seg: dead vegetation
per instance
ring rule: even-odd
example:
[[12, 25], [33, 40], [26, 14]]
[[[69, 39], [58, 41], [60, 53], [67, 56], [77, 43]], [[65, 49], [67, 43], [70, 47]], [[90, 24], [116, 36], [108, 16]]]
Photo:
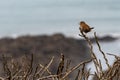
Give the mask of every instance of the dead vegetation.
[[[2, 59], [3, 65], [4, 75], [0, 77], [0, 80], [71, 80], [69, 77], [69, 76], [72, 72], [76, 71], [78, 72], [74, 78], [71, 79], [73, 80], [89, 80], [89, 77], [92, 76], [93, 76], [93, 80], [120, 80], [120, 57], [113, 54], [111, 54], [107, 53], [109, 55], [114, 56], [116, 60], [112, 66], [109, 65], [109, 61], [106, 56], [106, 53], [102, 50], [95, 32], [94, 34], [95, 40], [99, 50], [103, 56], [104, 59], [106, 63], [108, 69], [105, 72], [103, 69], [102, 65], [101, 60], [99, 60], [96, 56], [94, 52], [93, 45], [91, 41], [87, 35], [80, 29], [80, 34], [79, 35], [84, 38], [87, 42], [89, 46], [90, 51], [91, 59], [81, 62], [79, 64], [72, 67], [70, 65], [70, 60], [66, 60], [64, 55], [61, 52], [61, 57], [59, 61], [59, 63], [56, 74], [52, 73], [50, 70], [51, 65], [53, 64], [54, 58], [53, 56], [50, 61], [45, 65], [43, 65], [40, 63], [38, 63], [36, 67], [32, 67], [36, 64], [32, 63], [34, 62], [34, 56], [32, 53], [30, 57], [26, 56], [25, 56], [21, 59], [12, 59], [12, 58], [8, 60], [6, 56], [4, 54]], [[90, 63], [90, 62], [94, 63], [95, 69], [96, 67], [96, 72], [93, 74], [90, 73], [91, 69], [86, 70], [85, 68], [88, 63]]]

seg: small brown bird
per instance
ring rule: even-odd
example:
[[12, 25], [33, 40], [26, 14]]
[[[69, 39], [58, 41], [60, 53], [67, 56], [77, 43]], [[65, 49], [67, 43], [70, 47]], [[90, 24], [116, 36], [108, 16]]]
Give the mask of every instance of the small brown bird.
[[83, 32], [87, 33], [91, 31], [91, 29], [95, 29], [93, 28], [94, 27], [90, 28], [90, 26], [89, 26], [83, 21], [80, 22], [80, 27]]

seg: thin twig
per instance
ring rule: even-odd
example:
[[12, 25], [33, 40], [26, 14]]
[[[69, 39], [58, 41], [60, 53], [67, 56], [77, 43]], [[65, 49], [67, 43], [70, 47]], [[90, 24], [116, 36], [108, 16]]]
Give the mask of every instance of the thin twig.
[[42, 80], [52, 78], [59, 76], [57, 75], [48, 75], [50, 76], [41, 77], [36, 80]]
[[72, 68], [67, 72], [66, 73], [62, 78], [62, 80], [63, 80], [72, 72], [78, 68], [82, 65], [88, 63], [92, 61], [92, 59], [85, 61], [80, 63], [76, 66]]
[[31, 54], [31, 58], [29, 67], [27, 71], [24, 76], [25, 80], [27, 80], [28, 76], [32, 73], [33, 69], [33, 54]]
[[40, 77], [44, 74], [47, 69], [48, 71], [48, 69], [52, 63], [54, 59], [54, 57], [52, 57], [52, 58], [49, 63], [48, 63], [46, 67], [43, 68], [45, 69], [41, 72]]
[[57, 70], [57, 75], [59, 75], [58, 78], [59, 80], [62, 76], [62, 74], [64, 67], [64, 56], [65, 55], [61, 54], [60, 62]]
[[90, 48], [90, 53], [94, 63], [97, 73], [99, 73], [98, 67], [99, 65], [99, 63], [96, 57], [94, 52], [93, 51], [93, 47], [92, 43], [88, 37], [87, 38], [86, 34], [84, 34], [82, 30], [80, 29], [82, 28], [79, 28], [81, 35], [82, 33], [82, 38], [83, 36], [88, 43]]
[[96, 43], [97, 43], [99, 50], [102, 54], [108, 67], [109, 69], [110, 67], [107, 57], [106, 59], [106, 56], [104, 52], [103, 52], [100, 45], [98, 41], [98, 39], [96, 35], [96, 31], [94, 34]]

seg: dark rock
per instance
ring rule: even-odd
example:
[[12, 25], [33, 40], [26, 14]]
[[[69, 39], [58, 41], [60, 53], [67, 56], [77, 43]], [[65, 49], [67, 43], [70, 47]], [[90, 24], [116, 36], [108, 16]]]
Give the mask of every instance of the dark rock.
[[[101, 42], [109, 42], [114, 41], [118, 39], [117, 37], [112, 37], [114, 36], [106, 35], [108, 36], [98, 37], [98, 40]], [[95, 38], [91, 38], [91, 40], [94, 44], [95, 41]]]

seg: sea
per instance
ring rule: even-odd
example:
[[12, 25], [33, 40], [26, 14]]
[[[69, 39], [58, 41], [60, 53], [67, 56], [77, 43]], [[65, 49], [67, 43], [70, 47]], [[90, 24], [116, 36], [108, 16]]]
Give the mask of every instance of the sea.
[[[80, 36], [78, 36], [79, 32], [79, 23], [80, 21], [84, 21], [92, 27], [94, 27], [94, 32], [97, 32], [98, 35], [101, 36], [109, 35], [120, 38], [120, 0], [0, 0], [0, 38], [7, 37], [11, 37], [15, 38], [19, 36], [26, 35], [51, 35], [57, 33], [61, 33], [67, 36], [78, 38], [80, 38]], [[111, 53], [116, 55], [120, 55], [120, 39], [117, 40], [113, 42], [105, 42], [100, 43], [102, 48], [105, 53]], [[96, 55], [104, 61], [103, 58], [104, 57], [100, 54], [96, 44], [94, 44], [95, 48]], [[110, 56], [108, 58], [110, 61], [111, 66], [114, 61], [114, 57]], [[89, 34], [92, 35], [92, 33]]]

